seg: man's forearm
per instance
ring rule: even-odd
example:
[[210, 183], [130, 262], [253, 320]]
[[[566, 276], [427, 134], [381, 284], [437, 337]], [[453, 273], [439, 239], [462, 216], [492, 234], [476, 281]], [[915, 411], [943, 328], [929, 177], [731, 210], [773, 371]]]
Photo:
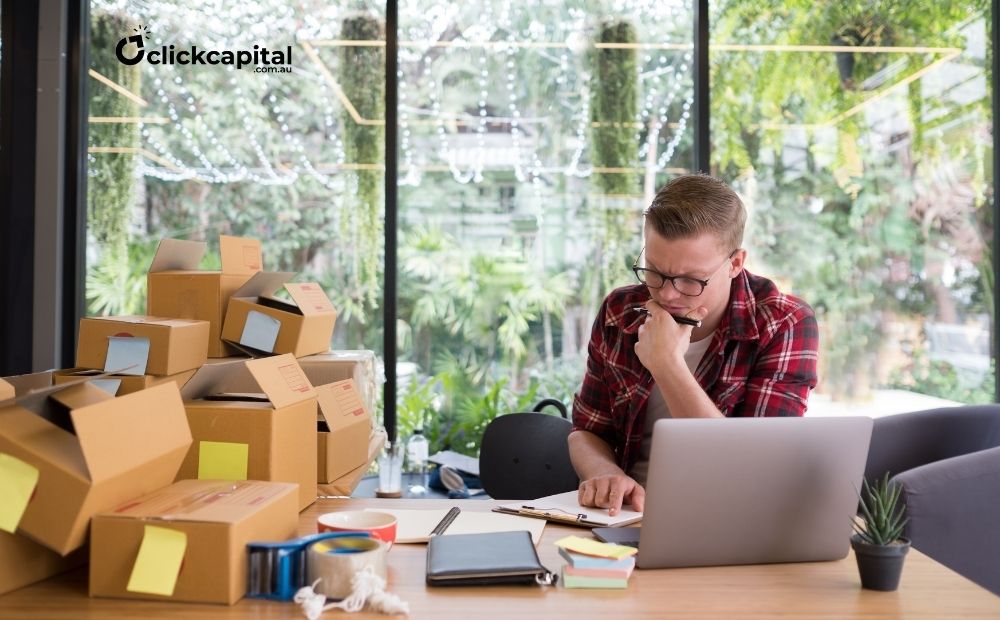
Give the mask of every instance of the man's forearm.
[[624, 475], [623, 471], [617, 465], [613, 451], [607, 443], [596, 435], [588, 431], [578, 430], [571, 433], [568, 438], [568, 444], [572, 464], [581, 480], [586, 480], [603, 475]]
[[724, 416], [701, 387], [685, 364], [682, 362], [665, 367], [653, 373], [654, 380], [673, 418], [720, 418]]

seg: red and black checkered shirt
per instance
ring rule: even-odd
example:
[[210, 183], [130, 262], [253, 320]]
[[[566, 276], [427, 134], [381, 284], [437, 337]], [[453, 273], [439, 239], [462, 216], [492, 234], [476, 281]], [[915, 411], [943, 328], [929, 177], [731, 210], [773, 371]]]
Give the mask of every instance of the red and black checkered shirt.
[[[732, 281], [728, 310], [715, 332], [711, 343], [695, 372], [695, 378], [720, 411], [730, 417], [771, 416], [802, 416], [805, 411], [809, 392], [817, 383], [818, 329], [812, 309], [802, 300], [780, 292], [772, 281], [744, 271]], [[644, 284], [617, 288], [607, 296], [597, 315], [589, 342], [587, 368], [581, 389], [575, 396], [573, 408], [573, 429], [592, 432], [607, 442], [615, 452], [617, 464], [626, 472], [630, 471], [638, 456], [645, 426], [646, 405], [655, 380], [633, 352], [642, 316], [628, 309], [644, 304], [650, 297]]]

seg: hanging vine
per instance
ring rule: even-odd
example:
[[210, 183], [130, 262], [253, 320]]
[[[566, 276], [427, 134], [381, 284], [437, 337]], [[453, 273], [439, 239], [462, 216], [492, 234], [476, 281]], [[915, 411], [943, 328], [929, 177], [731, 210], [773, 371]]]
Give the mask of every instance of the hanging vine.
[[[134, 199], [136, 156], [130, 153], [95, 153], [88, 160], [87, 222], [88, 232], [100, 249], [98, 263], [90, 269], [89, 278], [112, 282], [124, 282], [127, 278], [129, 258], [128, 247], [130, 214]], [[100, 11], [93, 16], [91, 29], [92, 45], [91, 65], [94, 70], [133, 93], [139, 93], [141, 76], [138, 66], [127, 66], [117, 61], [114, 52], [117, 41], [131, 29], [123, 16]], [[139, 115], [137, 103], [104, 85], [93, 84], [90, 90], [89, 113], [90, 117], [135, 117]], [[89, 124], [89, 146], [135, 148], [138, 144], [138, 129], [135, 123], [110, 122]], [[126, 292], [118, 286], [118, 294], [100, 304], [100, 311], [114, 313], [134, 310]], [[88, 284], [88, 291], [99, 289]]]
[[[383, 255], [383, 216], [381, 194], [384, 172], [374, 169], [361, 169], [356, 172], [357, 184], [353, 208], [348, 208], [342, 219], [347, 237], [357, 241], [355, 270], [358, 290], [356, 297], [370, 306], [374, 306], [378, 298], [380, 261]], [[340, 76], [344, 94], [363, 120], [384, 119], [385, 48], [380, 46], [347, 46], [340, 47]], [[359, 123], [345, 107], [342, 116], [345, 152], [348, 163], [376, 166], [384, 161], [383, 125]], [[384, 24], [375, 17], [365, 14], [355, 14], [343, 19], [341, 37], [346, 40], [385, 41]]]
[[[638, 192], [638, 176], [635, 170], [638, 165], [639, 139], [634, 126], [639, 111], [637, 48], [610, 48], [598, 47], [593, 54], [593, 82], [591, 88], [592, 162], [594, 167], [609, 171], [595, 171], [592, 178], [599, 192], [596, 208], [597, 222], [596, 240], [600, 258], [600, 275], [594, 282], [603, 293], [622, 284], [627, 270], [627, 260], [638, 240], [639, 220], [635, 196]], [[630, 21], [620, 20], [601, 23], [596, 42], [633, 44], [637, 42], [636, 29]]]

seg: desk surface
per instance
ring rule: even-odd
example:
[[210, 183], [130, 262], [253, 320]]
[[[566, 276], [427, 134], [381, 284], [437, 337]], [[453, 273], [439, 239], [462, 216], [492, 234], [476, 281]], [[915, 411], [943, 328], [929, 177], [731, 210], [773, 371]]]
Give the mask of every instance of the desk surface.
[[[424, 585], [425, 545], [396, 545], [389, 553], [389, 589], [411, 604], [411, 618], [504, 618], [508, 619], [582, 617], [625, 618], [847, 618], [854, 617], [931, 618], [1000, 618], [1000, 599], [917, 551], [909, 551], [898, 592], [887, 593], [861, 590], [853, 555], [835, 562], [635, 571], [626, 590], [567, 590], [560, 587], [527, 586], [428, 588]], [[140, 618], [146, 620], [169, 618], [192, 620], [215, 618], [304, 618], [296, 605], [244, 599], [232, 607], [162, 602], [91, 599], [86, 594], [86, 569], [80, 569], [0, 597], [0, 619]], [[316, 516], [324, 512], [379, 506], [437, 508], [459, 504], [465, 510], [487, 510], [494, 502], [437, 500], [322, 499], [300, 515], [300, 533], [314, 533]], [[552, 542], [565, 535], [586, 533], [585, 529], [547, 524], [539, 550], [541, 562], [555, 572], [563, 563]], [[386, 617], [376, 614], [352, 614], [341, 618]], [[333, 618], [345, 612], [331, 611], [322, 617]]]

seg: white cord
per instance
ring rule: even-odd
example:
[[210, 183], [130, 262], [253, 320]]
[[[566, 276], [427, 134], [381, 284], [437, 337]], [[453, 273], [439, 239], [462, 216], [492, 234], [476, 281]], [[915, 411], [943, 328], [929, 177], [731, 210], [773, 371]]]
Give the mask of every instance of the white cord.
[[351, 577], [352, 591], [348, 597], [337, 603], [326, 604], [326, 596], [314, 590], [321, 580], [317, 579], [312, 585], [301, 588], [294, 596], [294, 602], [301, 606], [306, 617], [310, 620], [317, 620], [326, 610], [341, 609], [351, 613], [361, 611], [367, 601], [373, 611], [389, 614], [409, 614], [409, 605], [397, 596], [385, 591], [386, 581], [375, 573], [373, 567], [368, 566]]

